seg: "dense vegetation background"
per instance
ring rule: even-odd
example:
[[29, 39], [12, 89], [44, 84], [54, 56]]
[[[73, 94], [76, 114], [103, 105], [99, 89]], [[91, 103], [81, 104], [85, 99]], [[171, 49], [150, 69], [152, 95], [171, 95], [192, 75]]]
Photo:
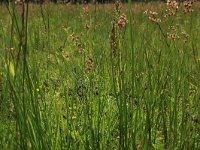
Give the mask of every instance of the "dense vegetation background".
[[[112, 3], [116, 1], [114, 0], [29, 0], [29, 2], [39, 3], [43, 2], [42, 3], [45, 1], [56, 3], [73, 3], [71, 4], [80, 3], [97, 3], [95, 2], [100, 3]], [[167, 0], [130, 0], [133, 2], [156, 2], [161, 1], [159, 2], [164, 2]], [[129, 1], [127, 0], [122, 0], [121, 2], [127, 3]], [[0, 3], [6, 2], [6, 0], [0, 0]], [[181, 1], [183, 0], [178, 0]]]
[[33, 149], [58, 150], [62, 149], [113, 150], [117, 149], [122, 150], [142, 150], [169, 150], [173, 149], [184, 150], [200, 150], [200, 144], [200, 41], [200, 3], [196, 3], [192, 0], [186, 0], [183, 4], [172, 1], [165, 3], [133, 3], [123, 4], [118, 1], [114, 3], [94, 5], [93, 4], [69, 5], [46, 3], [39, 5], [31, 3], [22, 3], [18, 5], [12, 2], [7, 5], [0, 5], [0, 149], [4, 150], [21, 149], [19, 150]]

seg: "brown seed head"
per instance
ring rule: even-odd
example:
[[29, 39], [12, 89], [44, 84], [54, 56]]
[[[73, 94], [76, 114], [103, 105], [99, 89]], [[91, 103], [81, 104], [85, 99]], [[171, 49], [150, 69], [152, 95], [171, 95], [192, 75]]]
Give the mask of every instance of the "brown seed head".
[[169, 7], [177, 9], [179, 8], [178, 5], [178, 4], [175, 0], [171, 1], [173, 0], [167, 0], [166, 6], [167, 5]]
[[119, 28], [125, 27], [125, 26], [128, 22], [128, 21], [125, 14], [123, 14], [119, 17], [118, 22], [117, 24]]
[[192, 0], [185, 0], [183, 3], [184, 8], [183, 13], [189, 13], [194, 11], [192, 7], [194, 2], [196, 1]]
[[94, 63], [92, 58], [91, 57], [87, 59], [86, 62], [87, 67], [86, 70], [88, 73], [92, 71], [93, 69], [93, 67]]
[[11, 49], [10, 47], [10, 52], [13, 53], [15, 49], [12, 47]]

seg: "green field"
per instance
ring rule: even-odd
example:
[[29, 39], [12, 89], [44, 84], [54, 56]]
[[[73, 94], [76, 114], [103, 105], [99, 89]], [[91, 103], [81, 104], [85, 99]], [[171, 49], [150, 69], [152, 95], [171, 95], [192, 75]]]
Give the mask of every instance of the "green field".
[[179, 8], [163, 3], [144, 3], [122, 4], [117, 2], [113, 4], [90, 4], [78, 5], [46, 3], [42, 5], [38, 4], [28, 4], [16, 5], [11, 3], [7, 5], [0, 5], [0, 150], [20, 149], [51, 150], [70, 149], [75, 150], [90, 149], [113, 150], [117, 149], [124, 150], [148, 150], [152, 149], [159, 150], [200, 150], [200, 4], [196, 2], [190, 7], [180, 2]]

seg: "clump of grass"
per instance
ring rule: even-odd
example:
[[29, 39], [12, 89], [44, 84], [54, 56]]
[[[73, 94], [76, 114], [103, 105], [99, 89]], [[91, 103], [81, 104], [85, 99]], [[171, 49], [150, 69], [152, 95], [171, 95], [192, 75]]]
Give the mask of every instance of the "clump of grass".
[[[198, 59], [199, 51], [199, 14], [198, 5], [193, 6], [194, 11], [187, 11], [190, 4], [189, 0], [179, 5], [173, 1], [168, 1], [167, 5], [162, 3], [144, 4], [121, 4], [118, 0], [115, 4], [97, 5], [86, 4], [82, 5], [65, 5], [44, 4], [38, 5], [23, 3], [19, 7], [11, 3], [5, 8], [0, 9], [4, 15], [0, 17], [0, 39], [4, 41], [0, 48], [0, 102], [0, 112], [5, 112], [0, 114], [0, 149], [199, 149], [199, 134], [200, 128], [199, 119], [199, 63]], [[148, 7], [147, 18], [142, 12]], [[162, 5], [161, 9], [155, 8]]]

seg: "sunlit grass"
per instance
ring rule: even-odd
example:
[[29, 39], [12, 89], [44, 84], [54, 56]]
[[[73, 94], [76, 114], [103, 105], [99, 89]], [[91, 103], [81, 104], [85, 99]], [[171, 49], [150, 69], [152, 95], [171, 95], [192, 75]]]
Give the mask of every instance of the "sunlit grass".
[[[165, 4], [160, 3], [150, 4], [138, 4], [128, 5], [124, 4], [118, 10], [114, 4], [100, 5], [95, 6], [91, 4], [87, 5], [62, 5], [46, 4], [42, 6], [31, 4], [29, 6], [27, 30], [22, 34], [21, 6], [16, 6], [13, 14], [13, 8], [9, 5], [10, 15], [5, 6], [0, 6], [0, 40], [2, 44], [0, 44], [0, 113], [0, 149], [200, 149], [200, 127], [200, 99], [199, 86], [200, 66], [199, 62], [200, 50], [200, 10], [197, 2], [193, 13], [183, 14], [181, 8], [168, 22], [157, 24], [149, 21], [148, 17], [143, 13], [146, 9], [157, 11], [160, 15], [164, 12]], [[129, 23], [121, 28], [115, 26], [119, 17], [124, 13]], [[180, 38], [173, 40], [167, 37], [171, 32], [168, 27], [176, 25], [176, 31]], [[15, 13], [16, 19], [12, 18]]]

